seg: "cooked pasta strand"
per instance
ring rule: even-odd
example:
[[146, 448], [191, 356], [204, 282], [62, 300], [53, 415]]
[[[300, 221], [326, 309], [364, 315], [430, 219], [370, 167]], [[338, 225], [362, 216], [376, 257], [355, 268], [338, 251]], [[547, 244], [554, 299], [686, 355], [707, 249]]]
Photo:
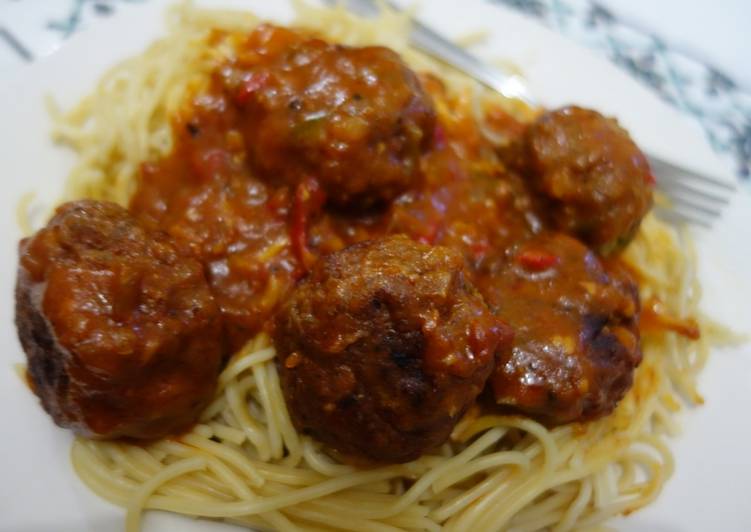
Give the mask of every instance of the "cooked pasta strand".
[[[349, 529], [383, 531], [399, 529], [450, 530], [536, 530], [547, 527], [560, 531], [594, 528], [613, 516], [638, 509], [655, 498], [675, 467], [664, 438], [678, 431], [675, 415], [685, 401], [702, 403], [695, 378], [707, 360], [711, 338], [728, 339], [730, 334], [700, 316], [695, 252], [689, 236], [648, 215], [624, 258], [642, 280], [642, 298], [656, 297], [675, 315], [699, 318], [704, 336], [696, 343], [669, 333], [651, 334], [643, 339], [644, 362], [636, 373], [634, 386], [611, 416], [583, 425], [548, 428], [534, 421], [514, 416], [485, 416], [460, 421], [449, 444], [408, 464], [364, 469], [338, 462], [316, 443], [295, 430], [285, 404], [275, 363], [275, 350], [266, 334], [259, 334], [234, 355], [220, 376], [217, 396], [200, 417], [200, 424], [179, 438], [162, 440], [143, 447], [77, 439], [70, 451], [74, 467], [87, 486], [106, 499], [127, 508], [127, 531], [136, 531], [143, 509], [151, 508], [214, 518], [249, 526], [293, 530]], [[102, 78], [94, 92], [66, 113], [51, 105], [55, 138], [77, 150], [78, 161], [69, 178], [66, 198], [91, 197], [127, 203], [134, 189], [139, 163], [165, 156], [172, 148], [171, 118], [178, 110], [187, 92], [205, 85], [208, 73], [232, 54], [231, 46], [205, 44], [211, 29], [247, 33], [258, 21], [246, 13], [200, 10], [185, 2], [168, 13], [169, 33], [139, 56], [115, 66]], [[452, 104], [436, 101], [437, 114], [448, 124], [461, 120], [456, 109], [465, 109], [482, 125], [484, 105], [499, 105], [523, 119], [536, 112], [477, 89], [470, 80], [408, 47], [408, 21], [404, 15], [385, 11], [379, 19], [361, 20], [342, 9], [320, 9], [295, 1], [301, 23], [331, 39], [353, 45], [384, 43], [397, 50], [417, 69], [437, 71], [454, 94]], [[22, 202], [18, 215], [28, 222], [27, 205]]]

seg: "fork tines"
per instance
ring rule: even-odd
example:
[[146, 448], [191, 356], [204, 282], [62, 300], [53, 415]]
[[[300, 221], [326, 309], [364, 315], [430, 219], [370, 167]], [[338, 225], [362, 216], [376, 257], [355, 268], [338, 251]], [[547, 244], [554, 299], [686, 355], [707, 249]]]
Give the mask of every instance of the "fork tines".
[[661, 215], [672, 220], [687, 222], [709, 228], [714, 220], [719, 217], [723, 209], [729, 202], [736, 188], [733, 183], [689, 171], [684, 168], [679, 168], [669, 163], [652, 159], [650, 163], [659, 189], [670, 201], [670, 207], [657, 206], [656, 210]]

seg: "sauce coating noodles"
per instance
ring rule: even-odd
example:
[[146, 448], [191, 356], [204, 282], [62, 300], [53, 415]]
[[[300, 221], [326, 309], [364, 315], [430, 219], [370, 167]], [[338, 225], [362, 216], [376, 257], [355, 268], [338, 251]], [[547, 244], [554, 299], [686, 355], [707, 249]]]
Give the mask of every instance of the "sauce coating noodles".
[[[454, 429], [451, 439], [438, 450], [406, 464], [364, 468], [338, 463], [309, 437], [296, 433], [286, 407], [269, 338], [261, 333], [241, 347], [222, 372], [215, 397], [190, 433], [144, 445], [77, 439], [71, 450], [77, 475], [97, 494], [127, 509], [127, 530], [136, 531], [143, 509], [159, 509], [194, 516], [222, 519], [251, 527], [285, 530], [499, 530], [530, 531], [548, 528], [559, 531], [594, 527], [614, 516], [635, 511], [655, 499], [674, 467], [664, 438], [676, 432], [675, 416], [685, 397], [701, 402], [694, 379], [708, 357], [707, 337], [694, 341], [665, 331], [646, 334], [641, 341], [645, 359], [636, 372], [634, 385], [611, 415], [589, 423], [550, 428], [519, 416], [467, 415]], [[80, 154], [67, 189], [70, 198], [91, 197], [129, 204], [140, 163], [165, 157], [173, 148], [171, 116], [178, 112], [186, 94], [205, 86], [207, 74], [231, 52], [230, 48], [206, 44], [213, 30], [248, 32], [259, 23], [250, 14], [197, 10], [184, 4], [169, 13], [169, 34], [142, 54], [111, 69], [93, 93], [71, 112], [58, 115], [54, 135]], [[699, 288], [695, 276], [693, 250], [688, 237], [648, 215], [623, 257], [640, 279], [643, 300], [658, 298], [672, 315], [697, 315]], [[517, 102], [501, 100], [477, 92], [470, 81], [429, 60], [407, 46], [407, 18], [387, 11], [377, 20], [358, 20], [340, 9], [321, 10], [297, 4], [300, 23], [334, 41], [354, 45], [385, 42], [419, 71], [430, 70], [440, 75], [461, 108], [473, 110], [486, 98], [523, 122], [535, 114]], [[442, 120], [458, 122], [465, 118], [440, 99], [435, 106]]]

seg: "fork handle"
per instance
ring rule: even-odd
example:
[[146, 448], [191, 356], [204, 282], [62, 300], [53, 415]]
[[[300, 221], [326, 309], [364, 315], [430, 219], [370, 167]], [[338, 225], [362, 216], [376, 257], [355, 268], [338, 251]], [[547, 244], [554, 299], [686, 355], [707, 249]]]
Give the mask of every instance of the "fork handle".
[[538, 105], [528, 91], [526, 85], [521, 77], [502, 68], [489, 65], [421, 23], [415, 19], [411, 19], [410, 41], [414, 46], [430, 56], [463, 72], [495, 91], [508, 98], [519, 99], [532, 106]]
[[[489, 88], [508, 98], [518, 99], [533, 107], [541, 106], [531, 94], [523, 78], [500, 67], [493, 66], [483, 61], [422, 23], [411, 17], [410, 41], [417, 48], [428, 55], [470, 76]], [[673, 173], [680, 173], [682, 177], [732, 192], [736, 189], [734, 184], [714, 177], [698, 173], [682, 166], [671, 163], [645, 151], [654, 173], [658, 173], [662, 170], [667, 170]], [[380, 9], [379, 4], [384, 4], [394, 11], [401, 12], [401, 8], [389, 0], [378, 2], [371, 0], [341, 0], [349, 10], [366, 17], [377, 15]], [[328, 5], [340, 5], [340, 0], [323, 0]]]

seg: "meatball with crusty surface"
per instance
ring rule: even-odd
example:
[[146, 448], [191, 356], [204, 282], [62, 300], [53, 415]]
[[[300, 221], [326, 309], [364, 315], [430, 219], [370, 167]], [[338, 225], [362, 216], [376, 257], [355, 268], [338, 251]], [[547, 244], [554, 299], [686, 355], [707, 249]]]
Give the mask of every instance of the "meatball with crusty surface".
[[330, 202], [339, 206], [362, 208], [389, 201], [414, 183], [418, 174], [419, 156], [429, 145], [434, 126], [435, 116], [431, 100], [423, 90], [417, 77], [392, 50], [381, 47], [355, 48], [332, 44], [282, 28], [262, 26], [249, 37], [259, 52], [246, 70], [240, 66], [229, 74], [226, 81], [240, 109], [244, 135], [251, 165], [255, 170], [273, 182], [295, 185], [307, 176], [315, 178], [322, 186]]
[[639, 301], [636, 286], [622, 267], [615, 263], [605, 266], [594, 253], [572, 237], [562, 234], [543, 234], [521, 243], [509, 250], [503, 265], [479, 287], [491, 308], [514, 328], [513, 349], [501, 359], [489, 381], [496, 404], [536, 417], [546, 423], [557, 424], [593, 419], [611, 412], [632, 384], [634, 370], [641, 361], [638, 324]]
[[511, 334], [506, 325], [492, 314], [466, 278], [461, 257], [452, 250], [415, 243], [402, 235], [357, 244], [322, 258], [296, 289], [276, 320], [275, 343], [278, 351], [284, 395], [295, 425], [349, 457], [375, 462], [406, 462], [445, 442], [457, 420], [474, 401], [493, 368], [498, 347], [509, 342]]
[[578, 237], [604, 255], [619, 250], [630, 241], [652, 204], [653, 179], [647, 159], [627, 133], [616, 121], [591, 110], [571, 106], [545, 113], [529, 127], [525, 138], [528, 169], [534, 189], [549, 201], [549, 217], [554, 227]]
[[45, 228], [21, 242], [16, 292], [16, 321], [19, 337], [28, 359], [28, 372], [34, 391], [56, 423], [92, 438], [155, 438], [187, 429], [212, 397], [223, 356], [220, 315], [209, 290], [200, 262], [179, 255], [163, 233], [147, 231], [123, 208], [113, 203], [86, 200], [63, 204]]

